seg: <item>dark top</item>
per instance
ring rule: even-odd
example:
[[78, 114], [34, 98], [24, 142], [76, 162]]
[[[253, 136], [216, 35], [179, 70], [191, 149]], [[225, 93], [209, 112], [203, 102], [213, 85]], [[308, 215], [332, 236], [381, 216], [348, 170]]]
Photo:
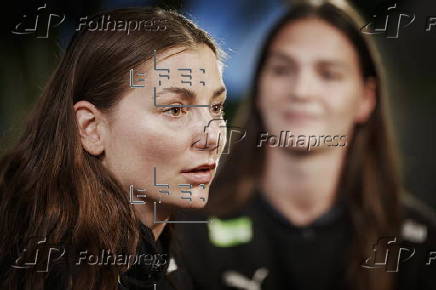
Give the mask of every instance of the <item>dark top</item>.
[[[244, 208], [228, 218], [216, 220], [213, 224], [181, 224], [177, 226], [176, 234], [181, 240], [183, 259], [177, 263], [184, 265], [186, 273], [190, 275], [195, 290], [241, 289], [258, 290], [296, 289], [305, 290], [330, 290], [353, 289], [353, 285], [347, 285], [345, 278], [352, 234], [351, 219], [346, 210], [345, 201], [338, 201], [332, 208], [309, 225], [302, 227], [293, 225], [276, 210], [257, 192]], [[432, 213], [417, 203], [409, 200], [404, 203], [405, 211], [402, 234], [396, 241], [383, 240], [379, 243], [390, 242], [389, 257], [385, 264], [380, 258], [385, 256], [377, 245], [377, 255], [369, 249], [368, 260], [362, 262], [362, 271], [387, 271], [396, 272], [395, 264], [397, 260], [399, 273], [395, 274], [400, 289], [411, 290], [436, 289], [436, 220]], [[426, 265], [433, 257], [432, 263]]]
[[171, 234], [170, 225], [167, 225], [157, 241], [155, 241], [152, 231], [148, 227], [141, 225], [142, 240], [139, 246], [137, 255], [146, 254], [158, 257], [153, 264], [145, 265], [141, 265], [137, 264], [132, 267], [126, 272], [121, 275], [119, 281], [119, 290], [189, 290], [193, 289], [191, 280], [183, 268], [177, 266], [175, 260], [181, 260], [178, 255], [181, 251], [177, 248], [177, 244], [174, 240], [175, 237]]
[[165, 228], [157, 242], [154, 240], [154, 236], [151, 229], [141, 224], [141, 241], [138, 248], [137, 256], [146, 255], [152, 255], [153, 259], [139, 260], [140, 262], [132, 266], [128, 271], [121, 274], [119, 281], [119, 290], [153, 290], [156, 284], [156, 286], [162, 282], [167, 270], [169, 263], [169, 237], [168, 228]]

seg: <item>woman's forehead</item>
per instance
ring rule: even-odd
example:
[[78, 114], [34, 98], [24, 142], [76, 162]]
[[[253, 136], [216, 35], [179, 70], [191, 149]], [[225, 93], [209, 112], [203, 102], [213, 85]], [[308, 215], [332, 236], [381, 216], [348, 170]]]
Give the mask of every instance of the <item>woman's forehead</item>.
[[309, 19], [296, 20], [284, 25], [272, 41], [269, 51], [269, 56], [279, 54], [290, 58], [303, 60], [306, 59], [318, 59], [323, 61], [332, 62], [356, 61], [357, 57], [357, 53], [352, 43], [339, 29], [325, 21], [317, 18], [307, 18]]
[[220, 63], [215, 54], [207, 45], [198, 45], [194, 47], [184, 48], [176, 48], [165, 52], [164, 54], [158, 55], [147, 63], [144, 69], [150, 84], [161, 88], [171, 86], [186, 86], [194, 89], [198, 87], [202, 88], [223, 86], [222, 74], [219, 66]]

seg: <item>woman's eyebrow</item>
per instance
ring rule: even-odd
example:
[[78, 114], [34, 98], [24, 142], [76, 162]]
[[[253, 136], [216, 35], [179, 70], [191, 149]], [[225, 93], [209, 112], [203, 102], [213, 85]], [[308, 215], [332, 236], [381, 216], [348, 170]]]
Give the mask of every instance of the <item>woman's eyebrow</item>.
[[288, 63], [293, 63], [293, 59], [291, 57], [284, 53], [277, 51], [272, 51], [269, 56], [268, 58], [271, 59], [275, 59], [285, 61]]
[[195, 92], [190, 89], [186, 88], [176, 87], [169, 87], [163, 89], [158, 93], [157, 93], [156, 97], [158, 97], [166, 93], [173, 93], [178, 95], [184, 99], [191, 101], [194, 99], [195, 99], [196, 95]]
[[216, 98], [221, 95], [225, 93], [226, 93], [226, 88], [223, 86], [214, 91], [213, 96], [212, 94], [212, 99]]
[[[192, 90], [188, 88], [174, 87], [168, 87], [170, 88], [165, 88], [161, 91], [155, 95], [158, 97], [166, 93], [173, 93], [179, 95], [181, 98], [191, 102], [196, 98], [197, 94]], [[213, 99], [221, 95], [226, 92], [226, 88], [223, 86], [214, 91], [211, 97], [211, 99]]]
[[346, 63], [340, 60], [336, 60], [332, 59], [333, 60], [321, 60], [317, 62], [317, 65], [324, 68], [333, 68], [342, 69], [346, 70], [349, 69], [349, 65]]
[[[341, 60], [335, 59], [321, 59], [316, 61], [316, 64], [322, 67], [328, 68], [329, 67], [335, 68], [344, 69], [344, 70], [349, 69], [349, 65]], [[284, 61], [289, 64], [295, 63], [291, 56], [287, 55], [284, 53], [277, 51], [272, 51], [269, 57], [270, 59], [274, 59]]]

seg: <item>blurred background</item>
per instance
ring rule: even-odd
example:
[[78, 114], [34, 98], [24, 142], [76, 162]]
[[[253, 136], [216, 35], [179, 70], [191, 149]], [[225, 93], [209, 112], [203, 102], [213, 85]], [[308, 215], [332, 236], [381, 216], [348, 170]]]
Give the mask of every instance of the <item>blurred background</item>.
[[[0, 56], [1, 65], [0, 74], [0, 155], [16, 142], [21, 133], [27, 117], [30, 111], [78, 25], [81, 17], [90, 16], [98, 11], [118, 8], [138, 6], [159, 6], [163, 8], [174, 9], [184, 14], [210, 33], [218, 42], [228, 55], [224, 74], [229, 100], [226, 106], [226, 113], [230, 121], [238, 104], [247, 94], [259, 46], [271, 24], [285, 11], [287, 5], [292, 5], [292, 0], [236, 0], [170, 0], [164, 1], [102, 0], [52, 1], [13, 1], [8, 3], [9, 8], [3, 8]], [[387, 73], [393, 122], [403, 164], [403, 171], [407, 188], [427, 204], [436, 209], [436, 154], [433, 150], [436, 146], [435, 126], [436, 122], [436, 1], [421, 0], [397, 1], [370, 1], [356, 0], [351, 2], [369, 22], [376, 20], [378, 26], [385, 18], [386, 8], [396, 4], [396, 12], [391, 17], [392, 22], [387, 31], [375, 35]], [[427, 32], [429, 17], [434, 17], [434, 26]], [[34, 25], [37, 14], [39, 23], [38, 27], [29, 32]], [[26, 34], [16, 34], [24, 29], [28, 29]], [[406, 25], [414, 15], [414, 20], [410, 25]], [[410, 15], [402, 18], [401, 13]], [[399, 17], [400, 22], [396, 22], [395, 17]]]

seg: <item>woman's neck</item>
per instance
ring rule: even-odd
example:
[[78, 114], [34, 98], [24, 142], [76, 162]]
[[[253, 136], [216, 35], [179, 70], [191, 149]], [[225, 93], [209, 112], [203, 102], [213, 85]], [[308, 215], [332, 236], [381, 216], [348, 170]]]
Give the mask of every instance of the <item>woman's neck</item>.
[[160, 205], [156, 210], [156, 217], [154, 217], [154, 207], [153, 202], [148, 201], [144, 204], [133, 204], [134, 210], [137, 218], [146, 226], [151, 229], [156, 241], [158, 239], [161, 233], [162, 233], [171, 214], [170, 208], [165, 206]]
[[291, 152], [281, 148], [267, 148], [266, 153], [266, 165], [260, 186], [267, 199], [272, 205], [276, 209], [293, 224], [301, 226], [308, 225], [330, 208], [335, 200], [336, 189], [345, 152], [345, 150], [324, 150], [316, 152]]

